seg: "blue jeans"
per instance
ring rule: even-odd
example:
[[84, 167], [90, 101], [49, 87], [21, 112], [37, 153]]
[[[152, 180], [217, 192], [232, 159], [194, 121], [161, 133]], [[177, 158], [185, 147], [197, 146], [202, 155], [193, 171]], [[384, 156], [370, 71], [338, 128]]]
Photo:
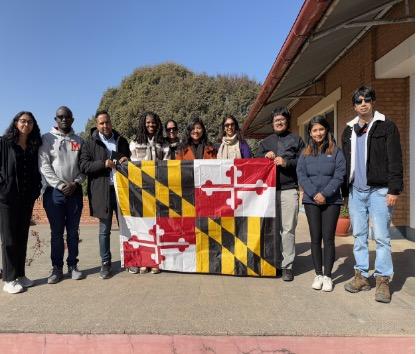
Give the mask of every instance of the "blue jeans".
[[356, 263], [354, 268], [360, 271], [364, 277], [369, 277], [369, 255], [368, 246], [369, 220], [372, 225], [373, 232], [376, 243], [376, 255], [374, 276], [387, 276], [389, 277], [393, 275], [393, 268], [391, 252], [390, 237], [389, 227], [391, 219], [392, 208], [387, 206], [386, 199], [388, 188], [372, 188], [368, 191], [363, 192], [351, 187], [349, 197], [349, 211], [351, 218], [354, 240], [354, 255]]
[[67, 234], [66, 242], [67, 240], [68, 256], [66, 262], [69, 267], [75, 266], [78, 262], [79, 224], [83, 206], [82, 190], [80, 186], [71, 196], [66, 196], [58, 189], [47, 187], [43, 196], [43, 205], [49, 221], [51, 229], [51, 257], [52, 265], [63, 268], [64, 246], [64, 238], [63, 238], [65, 227]]
[[117, 205], [115, 193], [114, 186], [110, 186], [109, 195], [109, 199], [108, 212], [109, 214], [107, 218], [99, 218], [99, 239], [100, 255], [102, 263], [106, 263], [111, 262], [110, 239], [112, 222], [113, 212], [115, 212], [117, 217]]

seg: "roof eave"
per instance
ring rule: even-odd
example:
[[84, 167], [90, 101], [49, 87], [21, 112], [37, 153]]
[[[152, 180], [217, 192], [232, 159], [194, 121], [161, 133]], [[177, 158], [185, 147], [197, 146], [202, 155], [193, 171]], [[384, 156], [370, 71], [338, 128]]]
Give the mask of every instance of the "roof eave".
[[[312, 33], [314, 29], [330, 5], [331, 0], [305, 0], [296, 20], [291, 29], [265, 81], [262, 86], [260, 92], [251, 108], [247, 118], [244, 123], [243, 128], [243, 133], [249, 127], [261, 109], [270, 97], [287, 70], [291, 65], [302, 47]], [[251, 134], [246, 137], [253, 137], [258, 134]]]

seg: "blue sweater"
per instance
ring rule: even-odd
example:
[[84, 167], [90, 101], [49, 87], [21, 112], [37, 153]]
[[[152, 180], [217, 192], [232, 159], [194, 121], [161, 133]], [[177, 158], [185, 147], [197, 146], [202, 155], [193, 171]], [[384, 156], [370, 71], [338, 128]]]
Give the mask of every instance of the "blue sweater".
[[346, 162], [342, 152], [339, 148], [335, 148], [333, 155], [320, 154], [316, 156], [311, 155], [306, 156], [302, 153], [298, 160], [297, 169], [298, 182], [304, 191], [303, 196], [303, 204], [316, 204], [313, 198], [317, 193], [321, 193], [326, 199], [326, 204], [342, 204], [341, 190], [341, 186], [344, 180], [346, 173]]

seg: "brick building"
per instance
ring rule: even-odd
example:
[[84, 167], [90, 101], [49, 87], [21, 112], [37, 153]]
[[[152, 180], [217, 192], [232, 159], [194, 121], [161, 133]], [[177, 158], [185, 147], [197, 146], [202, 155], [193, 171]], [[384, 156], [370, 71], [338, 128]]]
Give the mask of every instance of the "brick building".
[[278, 105], [287, 105], [292, 113], [291, 130], [304, 137], [306, 124], [314, 116], [320, 114], [325, 115], [332, 125], [335, 137], [339, 140], [346, 123], [355, 116], [351, 102], [351, 96], [355, 89], [363, 84], [372, 86], [376, 91], [376, 109], [394, 120], [400, 130], [403, 154], [404, 176], [404, 190], [400, 198], [393, 217], [393, 231], [414, 240], [415, 215], [414, 202], [415, 123], [414, 102], [414, 1], [359, 0], [337, 1], [306, 0], [297, 18], [268, 75], [244, 125], [245, 137], [262, 138], [271, 133], [270, 112]]

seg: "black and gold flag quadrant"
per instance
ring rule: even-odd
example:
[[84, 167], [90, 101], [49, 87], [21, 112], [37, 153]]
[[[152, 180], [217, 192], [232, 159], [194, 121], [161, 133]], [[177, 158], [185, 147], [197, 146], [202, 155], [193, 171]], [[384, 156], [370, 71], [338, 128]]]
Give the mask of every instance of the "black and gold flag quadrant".
[[117, 174], [117, 189], [120, 209], [123, 216], [144, 217], [195, 217], [194, 184], [194, 170], [193, 161], [166, 160], [157, 162], [153, 161], [130, 162], [126, 165], [121, 165], [117, 167], [119, 174]]
[[280, 257], [279, 243], [276, 237], [276, 233], [275, 218], [247, 217], [224, 217], [218, 218], [196, 217], [196, 271], [202, 273], [212, 273], [247, 276], [276, 276], [276, 271]]

